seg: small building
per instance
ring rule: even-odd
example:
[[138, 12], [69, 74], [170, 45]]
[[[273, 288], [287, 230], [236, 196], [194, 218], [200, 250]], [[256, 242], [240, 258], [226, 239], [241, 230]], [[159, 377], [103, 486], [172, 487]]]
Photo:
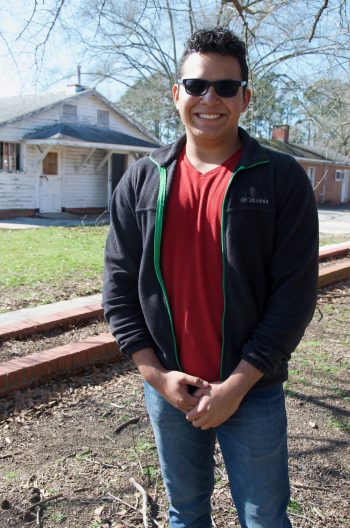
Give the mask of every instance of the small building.
[[160, 145], [159, 141], [119, 110], [95, 89], [85, 89], [79, 85], [74, 85], [69, 93], [47, 94], [36, 96], [19, 96], [0, 98], [0, 218], [19, 216], [30, 216], [40, 213], [70, 212], [83, 213], [96, 213], [108, 210], [111, 195], [125, 169], [137, 158], [147, 154]]
[[289, 125], [280, 125], [273, 128], [271, 140], [258, 140], [264, 145], [278, 151], [287, 153], [293, 156], [303, 167], [307, 173], [314, 190], [316, 200], [319, 205], [325, 205], [338, 206], [350, 203], [350, 188], [349, 184], [350, 174], [350, 158], [326, 148], [292, 143], [289, 142]]

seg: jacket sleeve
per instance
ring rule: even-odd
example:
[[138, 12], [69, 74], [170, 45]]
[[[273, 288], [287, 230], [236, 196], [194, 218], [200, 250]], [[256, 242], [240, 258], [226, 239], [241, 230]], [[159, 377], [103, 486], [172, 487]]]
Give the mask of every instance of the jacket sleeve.
[[130, 357], [136, 351], [146, 347], [154, 347], [154, 342], [146, 325], [139, 299], [138, 288], [139, 269], [142, 256], [142, 237], [136, 217], [135, 196], [132, 183], [133, 169], [131, 168], [126, 172], [117, 186], [112, 197], [110, 214], [111, 220], [105, 248], [105, 264], [102, 302], [106, 320], [110, 325], [111, 331], [120, 347], [121, 352]]
[[318, 236], [318, 215], [313, 190], [304, 169], [293, 159], [281, 166], [283, 177], [279, 178], [276, 190], [276, 214], [274, 251], [270, 267], [270, 278], [271, 282], [270, 293], [263, 318], [254, 330], [243, 348], [241, 357], [269, 376], [277, 372], [281, 364], [289, 360], [292, 353], [300, 341], [313, 315], [317, 296], [319, 243]]

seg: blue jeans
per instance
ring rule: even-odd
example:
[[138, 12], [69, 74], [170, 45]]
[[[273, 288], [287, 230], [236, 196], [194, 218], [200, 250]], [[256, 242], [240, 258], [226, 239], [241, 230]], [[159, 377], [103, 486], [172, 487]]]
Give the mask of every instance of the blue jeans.
[[292, 528], [286, 513], [290, 495], [288, 472], [288, 458], [286, 434], [286, 416], [283, 389], [281, 385], [253, 390], [246, 396], [237, 412], [219, 427], [203, 431], [194, 427], [186, 419], [185, 414], [167, 403], [155, 389], [145, 382], [145, 400], [155, 437], [163, 477], [169, 501], [169, 519], [171, 528], [211, 528], [211, 497], [214, 486], [214, 463], [213, 458], [215, 442], [217, 437], [222, 452], [229, 479], [231, 492], [242, 528]]

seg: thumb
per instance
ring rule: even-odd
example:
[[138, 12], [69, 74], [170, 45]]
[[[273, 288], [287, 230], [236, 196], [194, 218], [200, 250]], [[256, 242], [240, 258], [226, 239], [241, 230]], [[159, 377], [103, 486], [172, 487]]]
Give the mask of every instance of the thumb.
[[181, 382], [194, 387], [201, 388], [207, 388], [211, 385], [206, 381], [198, 377], [186, 374], [185, 374], [184, 378]]

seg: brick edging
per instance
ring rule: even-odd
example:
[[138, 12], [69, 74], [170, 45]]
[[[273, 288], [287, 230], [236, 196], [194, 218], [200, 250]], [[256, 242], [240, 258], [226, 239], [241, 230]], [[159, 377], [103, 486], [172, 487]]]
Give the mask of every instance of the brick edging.
[[0, 363], [0, 398], [13, 391], [29, 387], [33, 383], [44, 378], [52, 377], [60, 373], [69, 371], [100, 362], [111, 362], [121, 360], [121, 354], [113, 336], [109, 333], [105, 333], [90, 337], [83, 341], [72, 343], [24, 356], [20, 358], [10, 360], [6, 362]]
[[60, 326], [66, 326], [80, 322], [103, 316], [103, 310], [100, 303], [95, 303], [69, 309], [63, 312], [50, 313], [34, 316], [33, 320], [29, 318], [12, 323], [2, 325], [0, 329], [0, 341], [12, 338], [13, 337], [25, 337], [37, 333], [47, 331]]
[[338, 264], [334, 264], [328, 267], [326, 266], [320, 269], [319, 272], [318, 284], [318, 288], [322, 288], [333, 284], [350, 278], [350, 258], [348, 262], [342, 262]]
[[349, 241], [342, 243], [328, 247], [320, 248], [319, 253], [319, 261], [321, 262], [327, 259], [335, 258], [346, 257], [350, 251], [350, 241]]

